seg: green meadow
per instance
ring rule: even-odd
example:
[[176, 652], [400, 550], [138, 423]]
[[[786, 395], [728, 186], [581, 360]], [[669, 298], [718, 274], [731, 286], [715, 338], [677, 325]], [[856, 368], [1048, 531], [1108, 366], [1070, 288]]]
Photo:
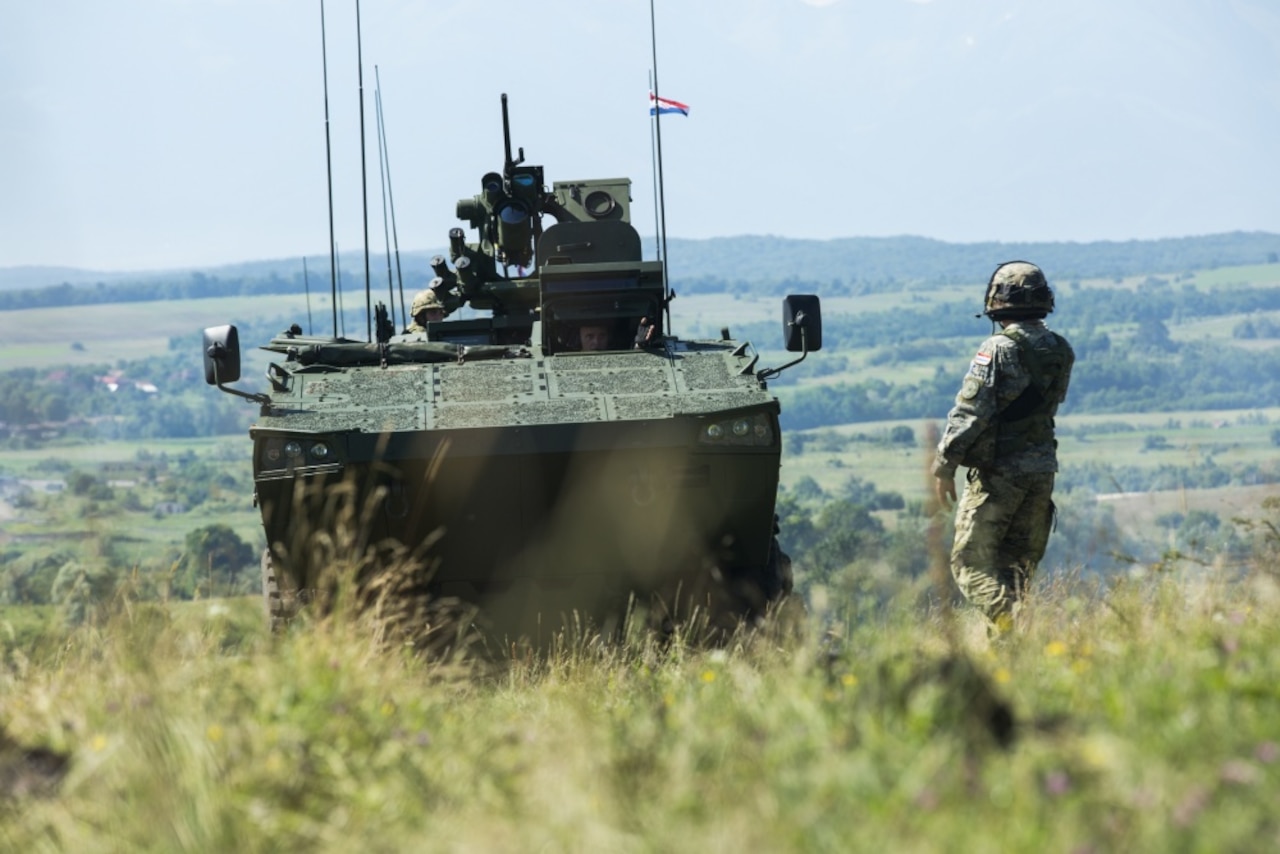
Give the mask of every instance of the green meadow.
[[[264, 544], [253, 500], [247, 435], [132, 441], [57, 437], [0, 446], [0, 474], [36, 485], [22, 497], [0, 497], [0, 851], [526, 850], [689, 851], [1250, 851], [1280, 848], [1280, 484], [1267, 483], [1280, 443], [1280, 407], [1080, 413], [1068, 401], [1059, 418], [1061, 543], [1122, 542], [1093, 566], [1066, 557], [1044, 567], [1016, 633], [993, 641], [954, 601], [945, 576], [947, 517], [930, 503], [929, 446], [946, 413], [795, 430], [784, 441], [780, 487], [797, 514], [821, 522], [824, 508], [871, 486], [906, 503], [873, 511], [885, 534], [914, 536], [913, 551], [885, 547], [819, 573], [796, 551], [800, 591], [786, 611], [719, 644], [702, 643], [697, 622], [664, 639], [634, 627], [607, 640], [577, 624], [543, 652], [491, 638], [442, 652], [397, 636], [367, 614], [307, 615], [280, 637], [266, 633], [254, 567], [208, 585], [179, 585], [191, 533], [225, 525], [256, 554]], [[0, 313], [0, 359], [8, 370], [192, 356], [201, 327], [243, 321], [269, 328], [307, 319], [300, 295], [27, 309]], [[781, 396], [873, 380], [906, 387], [941, 374], [958, 381], [985, 328], [940, 336], [906, 360], [890, 344], [841, 340], [775, 387]], [[695, 338], [747, 331], [772, 363], [782, 337], [777, 297], [691, 294], [672, 303], [675, 333]], [[981, 288], [955, 284], [926, 292], [823, 296], [828, 329], [881, 312], [975, 311]], [[49, 584], [66, 565], [105, 566], [117, 577], [73, 620], [65, 601], [17, 602], [18, 579]], [[1237, 337], [1241, 322], [1280, 319], [1280, 311], [1171, 317], [1170, 340], [1270, 352], [1280, 339]], [[1219, 294], [1278, 286], [1275, 264], [1184, 273], [1159, 286]], [[1071, 293], [1082, 288], [1114, 288], [1118, 299], [1141, 299], [1150, 276], [1063, 283], [1053, 326], [1072, 336]], [[260, 385], [265, 357], [245, 338], [245, 389]], [[1094, 327], [1123, 345], [1140, 333], [1136, 323], [1105, 320]], [[474, 641], [469, 624], [444, 622], [437, 631]], [[893, 563], [908, 551], [929, 565], [923, 572]], [[177, 392], [186, 398], [218, 394], [202, 385]]]
[[1280, 788], [1280, 595], [1272, 557], [1239, 576], [1154, 572], [1100, 583], [1064, 575], [1041, 585], [1018, 633], [992, 645], [979, 628], [927, 596], [927, 583], [901, 584], [892, 598], [827, 601], [820, 591], [801, 631], [774, 621], [712, 649], [680, 636], [662, 643], [640, 633], [608, 644], [581, 630], [544, 655], [491, 653], [434, 659], [387, 640], [369, 620], [342, 615], [266, 638], [255, 599], [141, 603], [119, 596], [100, 622], [14, 646], [10, 613], [0, 610], [0, 782], [0, 848], [16, 851], [536, 850], [681, 851], [1255, 851], [1280, 846], [1275, 797]]
[[[232, 297], [24, 309], [0, 312], [0, 363], [7, 368], [108, 363], [112, 365], [123, 359], [139, 359], [170, 353], [169, 338], [198, 335], [204, 327], [276, 317], [287, 317], [306, 326], [306, 300], [300, 295], [276, 295], [272, 296]], [[328, 296], [313, 298], [313, 317], [328, 311]], [[192, 344], [198, 349], [199, 337], [195, 337]], [[245, 342], [246, 348], [255, 342]]]

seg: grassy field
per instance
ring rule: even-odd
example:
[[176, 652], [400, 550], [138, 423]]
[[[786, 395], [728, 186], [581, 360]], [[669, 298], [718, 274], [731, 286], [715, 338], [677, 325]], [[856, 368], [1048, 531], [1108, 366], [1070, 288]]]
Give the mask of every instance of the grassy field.
[[[1280, 542], [1266, 526], [1252, 528], [1247, 564], [1158, 558], [1099, 580], [1066, 565], [1047, 566], [1017, 632], [992, 645], [981, 626], [902, 572], [868, 580], [850, 572], [839, 595], [818, 585], [805, 589], [810, 615], [800, 628], [777, 621], [718, 648], [633, 633], [610, 644], [582, 630], [540, 656], [506, 644], [442, 661], [385, 638], [384, 627], [356, 617], [304, 622], [282, 637], [266, 636], [260, 598], [140, 602], [121, 592], [86, 625], [66, 630], [55, 607], [0, 605], [0, 851], [530, 850], [685, 851], [1248, 851], [1280, 849]], [[35, 507], [0, 506], [0, 550], [7, 557], [35, 547], [111, 548], [122, 567], [164, 561], [192, 529], [220, 521], [259, 548], [261, 532], [252, 501], [246, 436], [198, 440], [96, 443], [0, 452], [0, 473], [31, 479], [60, 478], [68, 467], [102, 476], [146, 453], [185, 456], [234, 474], [239, 484], [184, 514], [153, 514], [160, 484], [116, 483], [117, 498], [136, 490], [143, 511], [97, 506], [85, 496], [42, 494]], [[106, 361], [167, 352], [169, 337], [239, 318], [306, 315], [301, 297], [263, 297], [0, 313], [0, 359], [8, 367]], [[1061, 417], [1062, 466], [1242, 466], [1273, 461], [1280, 408], [1256, 410]], [[803, 453], [783, 452], [782, 483], [789, 489], [808, 476], [836, 497], [851, 475], [916, 501], [928, 494], [926, 420], [832, 427], [832, 450], [816, 439]], [[1163, 517], [1197, 510], [1276, 523], [1277, 485], [1137, 492], [1122, 484], [1100, 500], [1122, 527], [1158, 541]], [[722, 325], [779, 321], [779, 299], [681, 296], [672, 307], [678, 334], [715, 337]], [[951, 358], [875, 367], [864, 349], [847, 355], [858, 378], [904, 379], [962, 365]], [[1275, 266], [1210, 271], [1175, 283], [1203, 288], [1270, 283]], [[823, 300], [826, 316], [893, 309], [901, 294]], [[1175, 338], [1228, 337], [1238, 315], [1170, 326]], [[911, 299], [976, 302], [981, 286], [965, 284]], [[913, 429], [911, 445], [886, 441], [897, 425]], [[1086, 284], [1136, 290], [1138, 279]], [[1093, 531], [1062, 530], [1055, 537], [1088, 540]], [[64, 342], [49, 342], [55, 329], [76, 329]], [[841, 373], [805, 382], [849, 380]]]
[[[10, 560], [21, 554], [71, 553], [95, 562], [108, 554], [113, 565], [130, 569], [171, 565], [189, 532], [213, 524], [226, 524], [257, 551], [264, 545], [260, 518], [253, 506], [250, 462], [251, 444], [246, 436], [138, 442], [112, 441], [23, 450], [0, 450], [0, 473], [38, 484], [30, 500], [21, 507], [0, 499], [0, 548]], [[178, 459], [198, 459], [218, 475], [230, 475], [235, 486], [210, 485], [208, 499], [175, 514], [156, 513], [153, 508], [159, 503], [176, 500], [164, 490], [168, 481], [186, 477]], [[65, 480], [74, 473], [90, 474], [110, 486], [115, 496], [107, 501], [72, 494]], [[160, 468], [155, 483], [137, 479], [135, 470], [164, 457], [170, 465]], [[47, 482], [63, 487], [55, 493], [38, 488]]]
[[[1164, 464], [1195, 466], [1211, 457], [1220, 465], [1268, 462], [1275, 459], [1275, 445], [1270, 436], [1280, 422], [1280, 407], [1247, 411], [1205, 411], [1114, 415], [1082, 415], [1059, 417], [1061, 466], [1066, 467], [1092, 462], [1152, 468]], [[802, 455], [784, 454], [781, 482], [791, 488], [802, 477], [811, 477], [833, 495], [851, 474], [876, 483], [881, 489], [899, 492], [909, 499], [923, 497], [932, 484], [925, 476], [927, 451], [923, 441], [930, 427], [942, 429], [943, 420], [923, 421], [913, 419], [864, 423], [802, 432], [819, 435], [884, 437], [896, 426], [911, 427], [917, 439], [915, 446], [903, 446], [874, 441], [849, 442], [840, 450], [824, 452], [811, 445]], [[1073, 431], [1107, 425], [1133, 429], [1073, 435]], [[1151, 437], [1162, 437], [1168, 446], [1157, 450], [1143, 449]]]
[[[219, 489], [213, 499], [176, 515], [157, 515], [149, 509], [162, 497], [155, 485], [122, 482], [116, 486], [117, 497], [137, 492], [140, 509], [132, 512], [117, 508], [85, 512], [85, 500], [47, 494], [39, 506], [20, 511], [0, 502], [0, 545], [23, 552], [64, 546], [91, 553], [108, 542], [120, 566], [158, 565], [179, 548], [188, 532], [215, 523], [228, 524], [246, 543], [263, 546], [259, 515], [252, 506], [248, 438], [220, 437], [211, 439], [153, 441], [148, 443], [110, 442], [41, 449], [0, 451], [0, 473], [35, 479], [64, 477], [62, 472], [48, 470], [51, 460], [110, 479], [106, 465], [135, 462], [143, 449], [153, 457], [192, 454], [237, 479], [237, 487]], [[1280, 421], [1280, 408], [1249, 411], [1207, 411], [1128, 415], [1083, 415], [1060, 418], [1061, 454], [1063, 470], [1099, 462], [1147, 471], [1163, 465], [1195, 469], [1210, 462], [1227, 470], [1251, 464], [1267, 465], [1276, 458], [1272, 435]], [[801, 478], [811, 478], [831, 496], [838, 497], [851, 477], [874, 483], [879, 490], [899, 493], [910, 502], [924, 499], [932, 487], [925, 444], [930, 422], [910, 420], [851, 425], [808, 433], [839, 437], [838, 449], [824, 451], [820, 440], [808, 445], [802, 454], [784, 450], [780, 479], [785, 489], [794, 489]], [[1223, 518], [1256, 518], [1263, 499], [1280, 493], [1280, 485], [1149, 491], [1118, 482], [1102, 488], [1119, 528], [1133, 539], [1158, 543], [1165, 533], [1152, 525], [1157, 516], [1203, 509]], [[894, 444], [884, 440], [896, 426], [907, 426], [914, 432], [915, 444]], [[1069, 531], [1058, 536], [1088, 537], [1089, 531]], [[882, 521], [893, 527], [892, 513]], [[165, 476], [182, 477], [177, 470]]]
[[0, 451], [0, 469], [10, 474], [31, 475], [47, 468], [50, 460], [68, 463], [73, 466], [86, 466], [135, 461], [142, 450], [157, 457], [162, 454], [177, 457], [187, 452], [247, 464], [251, 455], [251, 447], [246, 434], [241, 437], [224, 436], [181, 439], [150, 439], [144, 442], [122, 441], [104, 441], [58, 445], [26, 449], [5, 448]]
[[1063, 578], [1039, 590], [1018, 632], [992, 647], [967, 619], [921, 603], [919, 587], [904, 586], [890, 602], [874, 605], [858, 597], [812, 613], [802, 636], [764, 631], [717, 649], [636, 637], [622, 645], [581, 638], [545, 655], [433, 661], [374, 641], [370, 623], [342, 619], [302, 626], [275, 641], [263, 636], [255, 602], [232, 600], [169, 605], [119, 603], [104, 623], [18, 650], [0, 643], [0, 848], [16, 851], [536, 850], [679, 851], [1255, 851], [1280, 847], [1275, 801], [1280, 790], [1280, 587], [1261, 566], [1243, 578], [1144, 576], [1101, 587]]
[[[120, 359], [138, 359], [167, 353], [170, 337], [198, 334], [203, 328], [246, 319], [258, 319], [284, 316], [306, 325], [306, 303], [303, 295], [273, 295], [267, 296], [162, 301], [30, 309], [0, 312], [0, 362], [7, 367], [46, 367], [51, 365], [113, 363]], [[324, 316], [328, 297], [313, 297], [313, 314]], [[73, 342], [78, 342], [82, 349], [72, 349]], [[247, 347], [259, 342], [244, 342]]]

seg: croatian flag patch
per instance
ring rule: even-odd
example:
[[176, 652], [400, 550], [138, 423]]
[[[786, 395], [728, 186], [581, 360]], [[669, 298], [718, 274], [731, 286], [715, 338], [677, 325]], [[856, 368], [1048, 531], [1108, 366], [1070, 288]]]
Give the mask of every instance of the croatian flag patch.
[[990, 354], [980, 351], [975, 356], [973, 360], [974, 364], [980, 366], [986, 366], [990, 365], [992, 358]]

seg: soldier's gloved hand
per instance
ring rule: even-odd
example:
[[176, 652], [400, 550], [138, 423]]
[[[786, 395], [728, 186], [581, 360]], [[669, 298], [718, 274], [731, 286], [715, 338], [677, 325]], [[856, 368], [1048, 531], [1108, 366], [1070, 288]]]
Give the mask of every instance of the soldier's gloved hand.
[[944, 507], [949, 506], [957, 501], [957, 497], [954, 476], [949, 477], [937, 476], [935, 479], [935, 493], [939, 501]]

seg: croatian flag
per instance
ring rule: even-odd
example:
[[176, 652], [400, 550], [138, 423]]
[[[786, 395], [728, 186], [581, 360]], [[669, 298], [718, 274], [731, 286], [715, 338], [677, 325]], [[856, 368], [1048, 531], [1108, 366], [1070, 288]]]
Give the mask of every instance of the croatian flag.
[[688, 117], [690, 109], [688, 105], [671, 99], [656, 96], [652, 91], [649, 94], [650, 115], [661, 114], [678, 113]]

